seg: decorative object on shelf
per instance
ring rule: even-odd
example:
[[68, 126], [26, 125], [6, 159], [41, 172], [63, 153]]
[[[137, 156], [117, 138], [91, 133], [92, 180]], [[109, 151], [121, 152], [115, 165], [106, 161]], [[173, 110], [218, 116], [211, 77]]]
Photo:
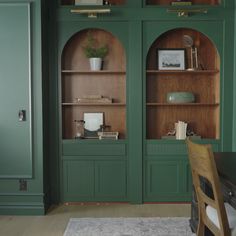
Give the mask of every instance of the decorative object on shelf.
[[101, 95], [87, 95], [89, 96], [84, 96], [81, 98], [76, 98], [76, 102], [81, 103], [92, 103], [107, 104], [111, 104], [112, 102], [112, 98], [104, 97]]
[[175, 0], [177, 1], [172, 1], [171, 4], [173, 6], [188, 6], [192, 5], [192, 1], [182, 0]]
[[189, 67], [186, 69], [190, 71], [197, 70], [199, 69], [198, 58], [198, 51], [196, 46], [194, 46], [194, 41], [192, 37], [188, 35], [184, 35], [183, 38], [183, 42], [185, 47], [190, 49], [190, 53], [189, 51], [190, 57], [190, 67]]
[[202, 13], [206, 14], [208, 12], [207, 9], [195, 9], [197, 8], [191, 9], [174, 9], [170, 8], [172, 9], [167, 9], [167, 12], [170, 13], [178, 13], [176, 14], [180, 17], [187, 17], [191, 15], [191, 14], [198, 13]]
[[[161, 139], [172, 140], [176, 140], [176, 136], [172, 136], [164, 135], [166, 136], [162, 136]], [[197, 139], [199, 139], [197, 140], [201, 139], [201, 136], [193, 135], [194, 136], [189, 136], [189, 138], [194, 140]]]
[[109, 132], [111, 128], [111, 126], [109, 125], [104, 125], [106, 124], [100, 126], [101, 129], [101, 132]]
[[193, 131], [189, 129], [188, 129], [186, 133], [186, 136], [194, 139], [201, 139], [201, 136], [198, 135], [193, 132], [195, 131]]
[[[174, 128], [175, 129], [170, 129], [170, 131], [168, 131], [166, 135], [160, 137], [163, 139], [171, 140], [175, 140], [176, 138], [176, 129]], [[188, 137], [190, 137], [190, 139], [201, 139], [201, 136], [198, 135], [193, 132], [192, 130], [188, 129], [187, 128], [186, 135]]]
[[157, 49], [157, 69], [160, 70], [185, 70], [185, 49]]
[[119, 132], [98, 132], [98, 136], [100, 140], [105, 139], [117, 140], [119, 135]]
[[108, 53], [108, 46], [105, 44], [101, 46], [99, 46], [97, 41], [96, 40], [93, 36], [91, 32], [92, 31], [88, 31], [87, 40], [87, 44], [83, 46], [83, 49], [85, 54], [88, 59], [89, 57], [90, 65], [90, 69], [93, 71], [98, 71], [102, 69], [102, 61], [104, 58]]
[[101, 127], [104, 123], [104, 115], [101, 111], [100, 113], [84, 113], [84, 119], [85, 123], [84, 130], [84, 137], [87, 138], [98, 138], [97, 132], [99, 132], [101, 131]]
[[187, 123], [186, 123], [182, 121], [177, 121], [179, 122], [175, 123], [176, 137], [177, 140], [182, 140], [186, 139]]
[[103, 2], [104, 5], [111, 5], [111, 3], [109, 1], [105, 0]]
[[193, 93], [189, 92], [169, 92], [171, 93], [167, 93], [167, 102], [170, 103], [191, 103], [195, 101], [195, 97]]
[[75, 138], [83, 139], [84, 137], [84, 131], [85, 129], [84, 124], [85, 126], [85, 121], [83, 120], [75, 120], [76, 124], [76, 134]]
[[103, 0], [75, 0], [75, 5], [103, 5]]
[[96, 57], [91, 57], [93, 58], [89, 58], [90, 65], [90, 69], [93, 71], [98, 71], [102, 69], [102, 58]]

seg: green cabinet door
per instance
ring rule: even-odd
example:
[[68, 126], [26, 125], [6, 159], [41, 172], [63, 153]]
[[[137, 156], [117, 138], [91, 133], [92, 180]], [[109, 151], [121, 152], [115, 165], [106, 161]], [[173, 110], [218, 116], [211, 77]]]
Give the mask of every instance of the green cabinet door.
[[78, 201], [121, 201], [126, 200], [127, 196], [127, 185], [126, 160], [86, 160], [82, 159], [80, 160], [72, 159], [68, 156], [64, 156], [63, 167], [63, 202]]
[[115, 200], [113, 201], [119, 200], [119, 201], [126, 198], [127, 194], [127, 180], [126, 165], [126, 161], [97, 161], [95, 167], [95, 174], [96, 172], [95, 178], [96, 186], [95, 190], [97, 198], [103, 198], [109, 200]]
[[90, 199], [94, 197], [94, 162], [92, 161], [64, 161], [63, 166], [63, 181], [64, 197], [64, 201], [76, 201], [81, 200]]
[[0, 178], [30, 178], [32, 175], [32, 147], [31, 124], [31, 61], [30, 16], [30, 3], [1, 3], [0, 6], [0, 110], [0, 135], [1, 139], [0, 146], [1, 153], [0, 164]]
[[182, 174], [180, 174], [182, 171], [182, 167], [181, 163], [177, 160], [171, 160], [163, 161], [165, 160], [160, 160], [158, 161], [151, 161], [147, 162], [146, 169], [146, 200], [154, 200], [167, 201], [174, 200], [170, 198], [173, 196], [177, 200], [178, 196], [180, 196], [182, 192]]

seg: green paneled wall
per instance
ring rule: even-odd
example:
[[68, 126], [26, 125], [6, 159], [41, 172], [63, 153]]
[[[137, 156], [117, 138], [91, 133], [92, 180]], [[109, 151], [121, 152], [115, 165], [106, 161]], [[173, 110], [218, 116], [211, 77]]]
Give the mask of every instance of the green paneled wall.
[[[234, 47], [234, 85], [233, 87], [235, 92], [236, 90], [236, 9], [234, 9], [234, 37], [233, 44], [232, 44]], [[236, 108], [235, 110], [236, 104], [236, 93], [234, 92], [234, 97], [233, 102], [234, 106], [233, 113], [233, 121], [234, 119], [233, 128], [233, 134], [232, 145], [233, 151], [236, 151]]]
[[[27, 191], [19, 191], [19, 178], [10, 179], [4, 178], [0, 179], [0, 214], [44, 214], [46, 199], [50, 198], [53, 203], [69, 201], [127, 201], [133, 203], [141, 203], [145, 201], [189, 201], [191, 193], [191, 181], [184, 142], [174, 141], [146, 140], [146, 113], [145, 109], [146, 63], [146, 58], [150, 45], [159, 35], [171, 29], [183, 27], [196, 29], [207, 35], [215, 43], [221, 58], [221, 113], [220, 124], [221, 138], [217, 140], [203, 140], [202, 142], [213, 144], [215, 150], [224, 151], [236, 150], [235, 142], [236, 138], [236, 113], [235, 109], [236, 99], [235, 90], [236, 66], [236, 49], [235, 45], [236, 33], [232, 34], [236, 24], [234, 0], [223, 1], [221, 6], [203, 6], [208, 9], [208, 14], [194, 14], [188, 18], [180, 18], [174, 13], [167, 13], [167, 6], [145, 6], [145, 0], [126, 0], [127, 5], [111, 7], [112, 12], [108, 15], [99, 15], [97, 19], [90, 19], [85, 15], [70, 14], [71, 6], [59, 7], [59, 0], [51, 1], [46, 5], [46, 1], [35, 0], [30, 2], [31, 13], [32, 59], [32, 144], [32, 162], [24, 159], [23, 166], [27, 166], [27, 183]], [[60, 77], [61, 55], [64, 46], [72, 35], [86, 28], [100, 28], [109, 31], [119, 39], [125, 48], [127, 60], [127, 104], [127, 138], [118, 142], [108, 141], [100, 143], [96, 141], [79, 142], [74, 140], [61, 140], [61, 109], [60, 105], [61, 90]], [[20, 175], [19, 170], [15, 162], [11, 170], [11, 175]], [[8, 58], [15, 57], [15, 51], [9, 51]], [[6, 3], [28, 4], [10, 0]], [[10, 13], [12, 21], [18, 15]], [[12, 140], [12, 146], [17, 142]]]
[[[9, 153], [20, 145], [22, 152], [31, 149], [32, 155], [29, 159], [29, 154], [21, 156], [20, 150], [13, 156], [8, 156], [11, 161], [9, 168], [9, 162], [1, 163], [1, 167], [0, 175], [5, 175], [10, 174], [10, 178], [6, 177], [0, 179], [0, 214], [44, 214], [45, 210], [45, 196], [49, 193], [44, 188], [43, 179], [44, 175], [43, 164], [43, 123], [42, 116], [43, 112], [42, 101], [42, 61], [41, 28], [41, 0], [27, 1], [7, 1], [0, 1], [0, 11], [4, 11], [10, 18], [1, 23], [1, 38], [8, 37], [9, 34], [15, 34], [7, 46], [0, 44], [0, 51], [3, 52], [6, 59], [5, 64], [9, 59], [13, 63], [9, 69], [9, 75], [4, 78], [13, 80], [12, 86], [12, 90], [8, 90], [8, 94], [5, 94], [3, 99], [7, 102], [6, 107], [1, 107], [1, 111], [2, 115], [7, 115], [8, 111], [7, 107], [16, 109], [14, 113], [9, 115], [9, 120], [13, 119], [12, 126], [13, 128], [15, 123], [20, 124], [18, 121], [18, 109], [26, 109], [26, 122], [30, 120], [30, 112], [32, 112], [32, 121], [28, 127], [22, 133], [19, 129], [15, 129], [14, 133], [10, 132], [12, 136], [10, 143]], [[31, 103], [31, 111], [12, 102], [13, 98], [19, 101], [27, 95], [27, 91], [32, 94]], [[24, 79], [31, 79], [31, 86], [22, 81], [21, 74], [27, 73]], [[30, 17], [20, 15], [23, 9], [27, 10], [29, 5]], [[25, 181], [27, 185], [25, 189], [20, 190], [20, 180]], [[17, 30], [11, 26], [11, 22], [15, 22], [18, 26]], [[1, 88], [6, 84], [1, 77]], [[1, 160], [4, 160], [4, 154], [1, 149]], [[29, 142], [29, 132], [32, 137], [31, 144]], [[23, 143], [28, 141], [27, 146], [24, 146]], [[1, 123], [1, 126], [6, 128], [8, 127]], [[1, 136], [1, 142], [3, 142], [4, 136]], [[6, 168], [3, 172], [1, 168]], [[17, 71], [20, 73], [14, 75]], [[4, 51], [7, 47], [8, 50]], [[24, 54], [24, 57], [20, 55]], [[5, 7], [7, 4], [8, 8]]]
[[[0, 98], [1, 116], [0, 120], [1, 138], [0, 148], [1, 152], [0, 165], [0, 178], [32, 178], [32, 135], [31, 124], [32, 126], [31, 112], [32, 108], [31, 103], [31, 86], [32, 82], [31, 73], [31, 45], [32, 44], [30, 23], [31, 11], [29, 3], [15, 4], [0, 4], [0, 36], [1, 34], [0, 45], [2, 45], [0, 60], [0, 69], [1, 73], [0, 80]], [[20, 110], [24, 110], [26, 116], [23, 121], [19, 121], [18, 113]], [[16, 43], [15, 39], [19, 39]]]

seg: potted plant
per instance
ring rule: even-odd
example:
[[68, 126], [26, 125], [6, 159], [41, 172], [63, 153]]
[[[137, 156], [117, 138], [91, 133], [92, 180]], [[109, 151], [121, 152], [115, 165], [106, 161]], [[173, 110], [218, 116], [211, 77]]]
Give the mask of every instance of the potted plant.
[[108, 47], [106, 44], [99, 46], [97, 43], [97, 42], [90, 32], [88, 32], [87, 44], [84, 46], [83, 47], [84, 52], [87, 58], [89, 58], [91, 71], [92, 70], [94, 71], [101, 70], [102, 68], [102, 62], [103, 58], [107, 55], [108, 51]]

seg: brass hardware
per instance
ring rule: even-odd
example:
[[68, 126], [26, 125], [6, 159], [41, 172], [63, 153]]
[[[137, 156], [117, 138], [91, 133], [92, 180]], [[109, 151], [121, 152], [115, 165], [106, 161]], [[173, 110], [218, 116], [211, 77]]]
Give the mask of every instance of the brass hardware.
[[72, 13], [84, 14], [88, 14], [88, 17], [91, 18], [97, 18], [97, 14], [101, 14], [110, 13], [111, 11], [111, 9], [72, 9], [71, 12]]
[[192, 13], [202, 13], [206, 14], [207, 12], [207, 10], [205, 9], [167, 9], [167, 12], [174, 13], [178, 13], [176, 14], [180, 17], [187, 17]]

